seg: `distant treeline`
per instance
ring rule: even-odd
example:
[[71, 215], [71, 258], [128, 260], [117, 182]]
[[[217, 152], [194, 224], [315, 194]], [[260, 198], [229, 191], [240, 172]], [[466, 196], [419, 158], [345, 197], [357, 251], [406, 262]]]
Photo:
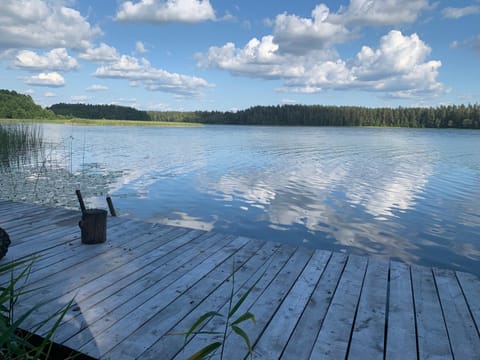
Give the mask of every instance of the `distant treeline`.
[[433, 108], [373, 108], [345, 106], [297, 105], [271, 106], [258, 106], [235, 112], [147, 112], [152, 120], [197, 122], [208, 124], [233, 124], [256, 125], [293, 125], [316, 126], [370, 126], [393, 127], [432, 128], [465, 128], [480, 129], [480, 105], [452, 105]]
[[86, 119], [100, 119], [123, 120], [132, 120], [147, 121], [151, 119], [146, 111], [141, 111], [131, 107], [112, 105], [102, 105], [80, 104], [73, 104], [59, 103], [47, 108], [52, 111], [57, 115], [69, 117], [74, 117]]
[[480, 104], [453, 105], [425, 108], [400, 107], [396, 108], [372, 108], [352, 106], [294, 105], [272, 106], [257, 106], [244, 110], [233, 112], [209, 111], [182, 112], [176, 111], [141, 111], [131, 107], [112, 105], [67, 104], [63, 103], [53, 105], [49, 108], [45, 109], [35, 104], [30, 96], [7, 90], [0, 90], [0, 118], [17, 118], [21, 119], [50, 118], [57, 116], [70, 118], [126, 120], [181, 122], [189, 122], [209, 124], [273, 125], [343, 126], [371, 126], [394, 127], [431, 128], [461, 128], [480, 129]]
[[28, 95], [20, 94], [14, 91], [4, 90], [0, 90], [0, 118], [7, 119], [23, 119], [46, 118], [54, 118], [55, 114], [48, 110], [44, 109], [40, 106], [35, 104], [32, 98]]

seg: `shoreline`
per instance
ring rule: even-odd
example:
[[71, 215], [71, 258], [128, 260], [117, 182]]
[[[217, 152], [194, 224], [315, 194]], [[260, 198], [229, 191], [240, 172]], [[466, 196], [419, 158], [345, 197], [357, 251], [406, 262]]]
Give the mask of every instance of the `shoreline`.
[[88, 119], [75, 118], [71, 119], [0, 119], [0, 123], [42, 123], [57, 124], [79, 126], [143, 126], [166, 127], [202, 127], [205, 125], [200, 123], [178, 122], [154, 121], [121, 120], [97, 119]]

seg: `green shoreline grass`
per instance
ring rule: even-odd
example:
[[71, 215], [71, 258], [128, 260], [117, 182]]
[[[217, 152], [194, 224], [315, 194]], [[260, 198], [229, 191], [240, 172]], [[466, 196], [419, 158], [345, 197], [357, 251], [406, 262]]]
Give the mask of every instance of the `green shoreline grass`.
[[86, 119], [74, 118], [72, 119], [0, 119], [0, 122], [20, 123], [24, 122], [33, 123], [41, 123], [60, 124], [80, 126], [144, 126], [167, 127], [200, 127], [205, 125], [197, 123], [181, 122], [150, 121], [121, 120], [97, 119]]

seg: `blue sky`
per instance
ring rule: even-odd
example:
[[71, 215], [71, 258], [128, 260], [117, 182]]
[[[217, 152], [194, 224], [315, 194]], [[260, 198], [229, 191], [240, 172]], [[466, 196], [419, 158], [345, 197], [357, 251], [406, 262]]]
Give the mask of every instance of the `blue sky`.
[[125, 105], [147, 110], [236, 110], [258, 105], [305, 104], [377, 106], [435, 106], [445, 104], [478, 103], [480, 96], [480, 0], [433, 1], [427, 0], [276, 1], [156, 0], [1, 0], [0, 8], [0, 87], [30, 94], [37, 103], [47, 106], [58, 102]]

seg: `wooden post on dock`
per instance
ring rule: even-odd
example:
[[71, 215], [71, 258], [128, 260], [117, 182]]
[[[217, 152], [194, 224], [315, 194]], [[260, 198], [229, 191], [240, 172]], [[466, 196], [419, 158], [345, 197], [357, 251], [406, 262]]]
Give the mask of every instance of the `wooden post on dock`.
[[76, 190], [76, 195], [79, 202], [82, 213], [84, 213], [86, 210], [85, 204], [84, 203], [83, 198], [81, 194], [80, 190]]
[[110, 196], [107, 196], [106, 198], [109, 209], [111, 216], [115, 217], [117, 216], [115, 208], [114, 208], [112, 200]]

